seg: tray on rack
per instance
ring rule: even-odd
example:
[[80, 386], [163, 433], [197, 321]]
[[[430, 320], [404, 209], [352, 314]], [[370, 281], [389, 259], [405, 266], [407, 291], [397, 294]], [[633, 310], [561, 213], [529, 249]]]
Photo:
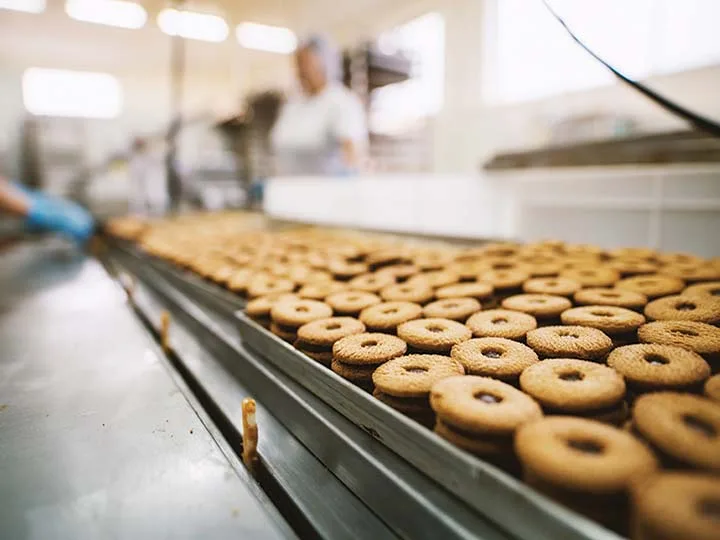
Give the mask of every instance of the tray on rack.
[[527, 539], [559, 539], [563, 538], [603, 540], [622, 538], [596, 523], [557, 504], [503, 471], [455, 447], [431, 431], [394, 410], [281, 340], [241, 312], [237, 312], [236, 322], [244, 344], [285, 374], [293, 379], [432, 479], [476, 510], [492, 519], [517, 537]]

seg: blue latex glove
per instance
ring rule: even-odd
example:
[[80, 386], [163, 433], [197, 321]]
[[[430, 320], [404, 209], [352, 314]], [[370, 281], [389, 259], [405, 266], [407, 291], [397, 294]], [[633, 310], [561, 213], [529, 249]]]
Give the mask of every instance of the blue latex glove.
[[45, 195], [41, 193], [23, 189], [29, 201], [29, 210], [26, 219], [26, 224], [30, 229], [57, 232], [66, 236], [81, 244], [85, 243], [93, 233], [94, 227], [94, 221], [89, 212], [76, 203], [56, 197]]

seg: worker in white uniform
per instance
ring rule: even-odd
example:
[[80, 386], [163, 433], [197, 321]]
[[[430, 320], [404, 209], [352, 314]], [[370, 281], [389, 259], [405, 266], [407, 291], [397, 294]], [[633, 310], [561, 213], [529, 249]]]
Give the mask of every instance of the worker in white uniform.
[[338, 50], [325, 38], [316, 36], [301, 43], [295, 54], [296, 69], [302, 92], [292, 97], [283, 105], [271, 135], [276, 173], [281, 176], [292, 175], [345, 175], [357, 172], [365, 157], [368, 137], [366, 120], [363, 107], [358, 97], [342, 85], [342, 58]]
[[142, 138], [137, 138], [133, 141], [132, 154], [129, 160], [130, 191], [129, 204], [131, 214], [141, 217], [160, 217], [166, 213], [168, 204], [168, 197], [166, 175], [162, 161], [153, 155], [146, 140]]

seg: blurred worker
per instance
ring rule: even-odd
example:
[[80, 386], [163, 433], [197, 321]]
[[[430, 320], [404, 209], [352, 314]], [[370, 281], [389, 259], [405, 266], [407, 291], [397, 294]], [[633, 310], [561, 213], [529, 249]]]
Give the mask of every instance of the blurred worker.
[[291, 98], [283, 105], [271, 135], [276, 162], [276, 172], [280, 175], [343, 175], [357, 171], [366, 152], [368, 134], [364, 110], [359, 99], [342, 85], [342, 57], [338, 50], [324, 37], [315, 36], [302, 43], [296, 51], [295, 58], [297, 72], [302, 94]]
[[129, 204], [131, 213], [136, 216], [147, 217], [161, 216], [165, 214], [168, 204], [168, 194], [166, 178], [161, 161], [154, 158], [145, 139], [138, 137], [133, 141], [132, 152], [129, 162], [129, 169], [131, 189]]
[[37, 231], [57, 232], [71, 238], [80, 244], [88, 240], [94, 230], [94, 221], [89, 212], [77, 204], [73, 202], [31, 190], [0, 177], [0, 210], [23, 218], [27, 227], [32, 230]]

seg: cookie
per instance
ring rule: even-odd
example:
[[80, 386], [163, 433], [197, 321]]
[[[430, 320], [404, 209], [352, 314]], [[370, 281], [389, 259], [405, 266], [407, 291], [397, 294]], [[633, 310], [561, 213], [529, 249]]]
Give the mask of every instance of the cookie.
[[594, 328], [579, 326], [552, 326], [541, 328], [528, 332], [526, 339], [528, 345], [542, 358], [571, 358], [600, 361], [609, 353], [613, 346], [612, 340], [603, 332]]
[[520, 388], [542, 405], [546, 412], [559, 413], [591, 413], [617, 406], [625, 397], [626, 387], [623, 378], [614, 370], [606, 366], [588, 361], [572, 359], [548, 359], [530, 366], [520, 375]]
[[367, 327], [369, 331], [380, 332], [395, 333], [398, 325], [408, 321], [417, 319], [422, 316], [423, 308], [419, 304], [408, 302], [384, 302], [365, 309], [360, 313], [359, 318]]
[[456, 273], [445, 269], [443, 270], [437, 270], [416, 274], [408, 280], [408, 284], [413, 284], [423, 283], [433, 288], [445, 286], [457, 283], [460, 281], [460, 276]]
[[704, 395], [709, 398], [717, 402], [720, 402], [720, 373], [711, 377], [705, 382], [704, 389]]
[[701, 322], [714, 325], [720, 325], [720, 298], [704, 296], [699, 296], [687, 297], [680, 295], [675, 296], [668, 296], [651, 301], [645, 308], [644, 313], [649, 320], [680, 320]]
[[667, 252], [663, 253], [658, 253], [655, 258], [659, 265], [696, 265], [701, 264], [705, 261], [696, 255], [678, 252], [673, 253], [671, 252]]
[[348, 364], [341, 362], [336, 359], [333, 359], [331, 365], [332, 371], [347, 380], [356, 384], [372, 383], [372, 375], [378, 365], [366, 365]]
[[611, 261], [607, 264], [607, 268], [614, 270], [624, 277], [637, 276], [649, 274], [654, 274], [659, 270], [659, 266], [655, 263], [647, 260], [631, 259], [620, 259]]
[[460, 362], [467, 374], [495, 378], [511, 384], [516, 384], [519, 376], [526, 369], [539, 361], [537, 354], [530, 348], [518, 342], [503, 338], [490, 337], [472, 339], [456, 345], [451, 350], [451, 357]]
[[711, 282], [695, 284], [688, 287], [682, 292], [682, 296], [708, 296], [720, 298], [720, 281], [711, 281]]
[[365, 262], [369, 265], [370, 269], [374, 271], [382, 267], [410, 262], [406, 254], [402, 249], [396, 248], [385, 248], [369, 253], [366, 257]]
[[333, 358], [345, 364], [358, 365], [377, 365], [401, 356], [407, 352], [407, 344], [402, 340], [394, 336], [380, 333], [362, 333], [345, 337], [335, 342], [333, 346]]
[[501, 458], [506, 459], [510, 457], [514, 458], [514, 454], [511, 437], [497, 437], [479, 436], [449, 425], [438, 419], [434, 427], [434, 432], [442, 438], [456, 446], [468, 452], [491, 462], [496, 461], [492, 458]]
[[335, 281], [319, 281], [304, 285], [296, 294], [302, 298], [317, 300], [322, 300], [332, 294], [347, 290], [347, 284]]
[[682, 466], [708, 470], [715, 473], [720, 472], [720, 404], [704, 397], [674, 392], [649, 393], [639, 397], [633, 407], [633, 426], [640, 435], [664, 455], [668, 456]]
[[376, 293], [386, 287], [396, 283], [396, 279], [390, 274], [367, 273], [355, 277], [348, 282], [348, 286], [351, 290], [355, 290]]
[[630, 409], [627, 401], [624, 400], [616, 405], [611, 407], [594, 411], [588, 411], [581, 413], [574, 413], [575, 416], [579, 416], [588, 419], [616, 426], [617, 427], [623, 427], [627, 423], [630, 416]]
[[651, 451], [633, 436], [619, 429], [592, 420], [565, 416], [549, 416], [541, 420], [523, 425], [518, 429], [515, 439], [515, 449], [523, 467], [524, 472], [560, 489], [587, 494], [605, 494], [624, 493], [635, 479], [643, 477], [657, 470], [657, 462]]
[[433, 270], [439, 270], [445, 267], [446, 265], [451, 263], [453, 259], [453, 255], [451, 252], [437, 251], [429, 251], [415, 254], [412, 257], [412, 263], [424, 271]]
[[654, 260], [657, 254], [657, 253], [654, 249], [642, 247], [623, 247], [625, 248], [620, 248], [610, 251], [609, 254], [612, 258], [622, 258], [646, 260]]
[[331, 317], [310, 322], [300, 327], [297, 332], [298, 339], [309, 344], [326, 347], [331, 347], [335, 342], [344, 337], [351, 335], [363, 333], [365, 330], [365, 325], [358, 320], [350, 317]]
[[610, 353], [607, 360], [608, 365], [613, 368], [625, 378], [628, 385], [634, 392], [641, 392], [676, 389], [681, 390], [692, 390], [702, 384], [710, 375], [710, 367], [702, 357], [692, 351], [678, 347], [668, 345], [646, 344], [637, 344], [617, 348]]
[[638, 311], [643, 310], [649, 299], [643, 294], [632, 291], [627, 291], [618, 289], [600, 288], [589, 288], [578, 291], [574, 296], [574, 300], [576, 304], [581, 306], [590, 305], [600, 305], [621, 307]]
[[708, 264], [693, 264], [691, 265], [676, 265], [666, 266], [662, 268], [661, 273], [667, 275], [675, 277], [689, 283], [709, 282], [719, 280], [720, 278], [720, 270]]
[[685, 287], [684, 281], [674, 277], [654, 274], [652, 275], [645, 275], [627, 278], [621, 280], [615, 284], [615, 288], [625, 290], [637, 292], [645, 295], [651, 300], [657, 298], [680, 293]]
[[429, 395], [432, 385], [445, 378], [457, 375], [463, 375], [464, 371], [461, 364], [448, 356], [417, 354], [413, 354], [394, 359], [381, 365], [373, 374], [373, 382], [376, 388], [383, 393], [397, 397], [423, 397]]
[[428, 396], [416, 398], [402, 398], [389, 395], [382, 392], [376, 388], [373, 392], [373, 396], [383, 403], [404, 414], [415, 415], [425, 414], [431, 411]]
[[492, 270], [482, 272], [477, 276], [477, 280], [483, 283], [487, 283], [493, 286], [496, 291], [502, 291], [515, 290], [520, 288], [524, 282], [530, 278], [530, 274], [522, 270]]
[[273, 322], [277, 325], [297, 328], [314, 320], [327, 318], [333, 316], [332, 308], [325, 303], [313, 300], [303, 299], [298, 300], [291, 300], [275, 303], [272, 307], [270, 313]]
[[398, 264], [396, 265], [386, 266], [376, 271], [376, 274], [392, 276], [396, 281], [401, 282], [407, 281], [412, 276], [414, 276], [420, 272], [420, 270], [417, 266], [410, 264]]
[[368, 267], [366, 264], [359, 262], [349, 262], [343, 259], [334, 259], [328, 262], [327, 269], [333, 276], [336, 280], [345, 281], [349, 280], [352, 278], [368, 272]]
[[294, 294], [280, 293], [278, 294], [272, 294], [250, 300], [246, 305], [245, 312], [250, 318], [259, 319], [269, 318], [271, 309], [274, 304], [278, 302], [290, 300], [297, 300], [300, 298]]
[[331, 367], [332, 357], [332, 351], [317, 351], [307, 350], [297, 346], [297, 341], [296, 343], [296, 348], [301, 352], [315, 361], [327, 367]]
[[561, 320], [564, 325], [570, 325], [585, 326], [598, 329], [610, 336], [621, 334], [633, 333], [646, 322], [644, 316], [634, 311], [622, 307], [595, 305], [573, 308], [566, 311], [561, 314]]
[[405, 341], [409, 347], [416, 351], [429, 352], [439, 352], [448, 353], [453, 346], [471, 338], [471, 332], [465, 325], [448, 319], [435, 318], [412, 320], [401, 324], [397, 328], [398, 337]]
[[533, 316], [537, 319], [552, 319], [560, 316], [562, 312], [572, 307], [572, 303], [567, 298], [553, 295], [527, 294], [522, 294], [509, 297], [503, 300], [501, 304], [504, 309], [522, 312]]
[[564, 267], [563, 262], [557, 259], [553, 259], [541, 261], [534, 261], [531, 259], [522, 261], [524, 262], [531, 277], [536, 278], [544, 278], [557, 277]]
[[295, 342], [297, 338], [297, 335], [293, 327], [288, 328], [278, 324], [274, 322], [271, 322], [269, 327], [270, 331], [281, 339], [291, 344]]
[[380, 291], [380, 296], [384, 301], [405, 302], [411, 302], [421, 304], [429, 303], [434, 297], [434, 293], [432, 288], [428, 285], [424, 283], [413, 284], [404, 283], [389, 286], [384, 288]]
[[643, 343], [647, 343], [678, 346], [691, 350], [700, 355], [710, 364], [720, 366], [720, 328], [704, 323], [689, 321], [656, 321], [641, 326], [638, 331], [638, 339]]
[[295, 283], [288, 279], [269, 277], [271, 276], [258, 276], [251, 279], [247, 285], [247, 293], [250, 298], [255, 298], [271, 294], [286, 293], [292, 293], [295, 288]]
[[493, 287], [487, 283], [477, 282], [471, 283], [460, 283], [452, 285], [446, 285], [435, 290], [435, 295], [438, 299], [460, 297], [469, 297], [477, 299], [481, 301], [491, 296], [493, 292]]
[[494, 337], [510, 339], [520, 341], [525, 340], [526, 333], [537, 328], [537, 321], [533, 316], [516, 311], [497, 309], [476, 313], [467, 320], [466, 325], [475, 337]]
[[523, 292], [531, 294], [546, 294], [560, 296], [571, 296], [580, 289], [581, 285], [577, 282], [568, 278], [554, 277], [549, 277], [545, 278], [534, 278], [527, 281], [523, 284]]
[[634, 528], [633, 538], [644, 540], [689, 539], [696, 540], [717, 540], [720, 520], [720, 481], [714, 476], [697, 473], [663, 472], [633, 484], [631, 494]]
[[559, 275], [559, 277], [578, 283], [581, 287], [586, 288], [610, 287], [620, 280], [620, 273], [614, 269], [602, 267], [595, 265], [592, 267], [585, 267], [565, 269]]
[[372, 293], [363, 291], [355, 291], [349, 290], [329, 295], [325, 298], [325, 302], [331, 307], [336, 314], [341, 315], [350, 315], [354, 316], [359, 314], [365, 308], [381, 303], [381, 298]]
[[423, 308], [423, 316], [429, 318], [443, 318], [453, 320], [460, 322], [464, 322], [472, 315], [481, 310], [481, 304], [474, 298], [449, 298], [435, 301], [428, 304]]
[[430, 404], [439, 419], [447, 425], [477, 434], [510, 435], [519, 427], [542, 417], [542, 409], [532, 398], [508, 384], [490, 378], [469, 375], [444, 378], [433, 385], [430, 394]]

